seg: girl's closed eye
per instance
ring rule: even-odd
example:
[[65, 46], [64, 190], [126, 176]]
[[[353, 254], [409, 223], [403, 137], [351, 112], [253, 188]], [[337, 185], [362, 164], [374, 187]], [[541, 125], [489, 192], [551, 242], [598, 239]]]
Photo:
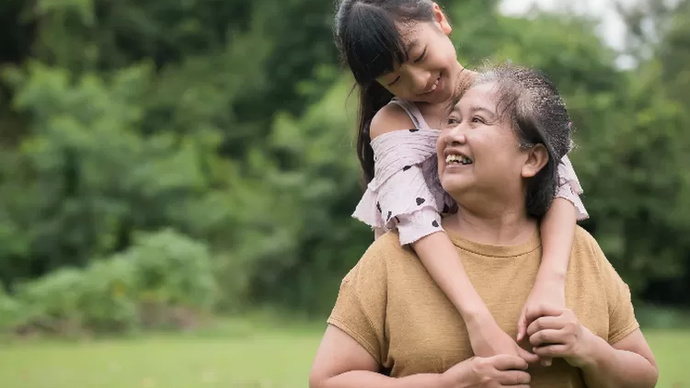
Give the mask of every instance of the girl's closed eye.
[[423, 61], [425, 59], [427, 50], [426, 47], [421, 54], [414, 60], [414, 63], [419, 63]]
[[395, 86], [393, 85], [397, 84], [400, 79], [399, 75], [398, 77], [396, 77], [394, 81], [388, 83], [389, 88], [391, 86]]

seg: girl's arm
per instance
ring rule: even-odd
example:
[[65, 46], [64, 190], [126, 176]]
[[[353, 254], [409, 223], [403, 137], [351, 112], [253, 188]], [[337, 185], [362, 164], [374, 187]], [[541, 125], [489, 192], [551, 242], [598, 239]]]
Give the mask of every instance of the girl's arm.
[[[569, 200], [562, 198], [555, 198], [552, 204], [543, 219], [540, 228], [542, 243], [542, 262], [538, 271], [535, 283], [518, 320], [517, 341], [521, 341], [525, 336], [527, 327], [532, 323], [526, 319], [530, 312], [539, 309], [541, 305], [555, 305], [565, 307], [565, 281], [573, 243], [576, 223], [576, 208]], [[547, 366], [551, 364], [551, 359], [543, 358], [542, 363]]]
[[422, 238], [411, 244], [423, 264], [431, 276], [463, 317], [467, 324], [474, 323], [495, 323], [490, 312], [471, 282], [466, 273], [456, 247], [445, 233], [439, 232]]
[[[541, 226], [542, 251], [542, 262], [532, 290], [524, 306], [518, 322], [518, 342], [525, 337], [526, 328], [535, 319], [528, 319], [543, 305], [553, 305], [565, 307], [565, 283], [575, 231], [576, 222], [587, 218], [588, 214], [579, 196], [583, 193], [581, 185], [567, 154], [558, 162], [558, 186], [555, 197], [551, 206], [543, 218]], [[542, 359], [542, 364], [550, 365], [551, 359]]]
[[536, 362], [539, 357], [521, 349], [513, 339], [500, 329], [487, 307], [474, 287], [466, 273], [456, 247], [446, 233], [438, 232], [423, 237], [412, 244], [413, 248], [430, 275], [460, 313], [465, 322], [473, 351], [476, 356], [483, 357], [489, 357], [499, 354], [517, 355], [529, 362]]
[[565, 280], [573, 243], [576, 223], [576, 215], [574, 205], [569, 201], [563, 198], [555, 198], [551, 206], [547, 212], [541, 224], [540, 230], [542, 241], [542, 260], [535, 283], [540, 284], [542, 283], [558, 285], [564, 288]]

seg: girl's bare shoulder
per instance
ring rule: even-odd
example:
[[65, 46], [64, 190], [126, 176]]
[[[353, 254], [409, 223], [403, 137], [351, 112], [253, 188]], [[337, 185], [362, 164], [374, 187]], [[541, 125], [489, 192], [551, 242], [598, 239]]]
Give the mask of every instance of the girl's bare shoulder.
[[396, 104], [388, 104], [379, 110], [372, 119], [370, 126], [370, 135], [372, 140], [377, 137], [386, 133], [398, 130], [408, 130], [416, 127], [414, 123], [402, 107]]

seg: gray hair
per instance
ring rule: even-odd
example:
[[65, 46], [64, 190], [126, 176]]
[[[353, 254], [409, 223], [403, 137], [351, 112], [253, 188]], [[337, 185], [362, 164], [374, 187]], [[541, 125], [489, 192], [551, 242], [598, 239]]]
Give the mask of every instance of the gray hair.
[[534, 217], [542, 217], [548, 209], [555, 195], [558, 181], [558, 165], [563, 157], [572, 149], [573, 145], [571, 138], [572, 126], [565, 104], [557, 89], [544, 73], [534, 69], [510, 65], [500, 65], [482, 73], [475, 79], [473, 85], [492, 83], [497, 84], [497, 111], [501, 120], [505, 119], [510, 122], [518, 137], [520, 147], [526, 149], [542, 143], [547, 150], [550, 159], [538, 174], [528, 180], [526, 193], [527, 212]]

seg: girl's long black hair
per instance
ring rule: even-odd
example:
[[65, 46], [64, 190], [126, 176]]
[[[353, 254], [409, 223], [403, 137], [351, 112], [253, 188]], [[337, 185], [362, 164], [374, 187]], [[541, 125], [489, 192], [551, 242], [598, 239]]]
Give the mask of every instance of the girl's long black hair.
[[369, 128], [374, 115], [392, 99], [393, 95], [377, 82], [376, 78], [393, 70], [396, 63], [403, 63], [408, 59], [403, 39], [398, 29], [402, 25], [413, 22], [433, 22], [433, 2], [429, 0], [342, 0], [338, 5], [334, 29], [335, 41], [343, 60], [352, 72], [359, 90], [359, 104], [357, 132], [357, 152], [365, 183], [371, 182], [374, 175], [374, 163]]

